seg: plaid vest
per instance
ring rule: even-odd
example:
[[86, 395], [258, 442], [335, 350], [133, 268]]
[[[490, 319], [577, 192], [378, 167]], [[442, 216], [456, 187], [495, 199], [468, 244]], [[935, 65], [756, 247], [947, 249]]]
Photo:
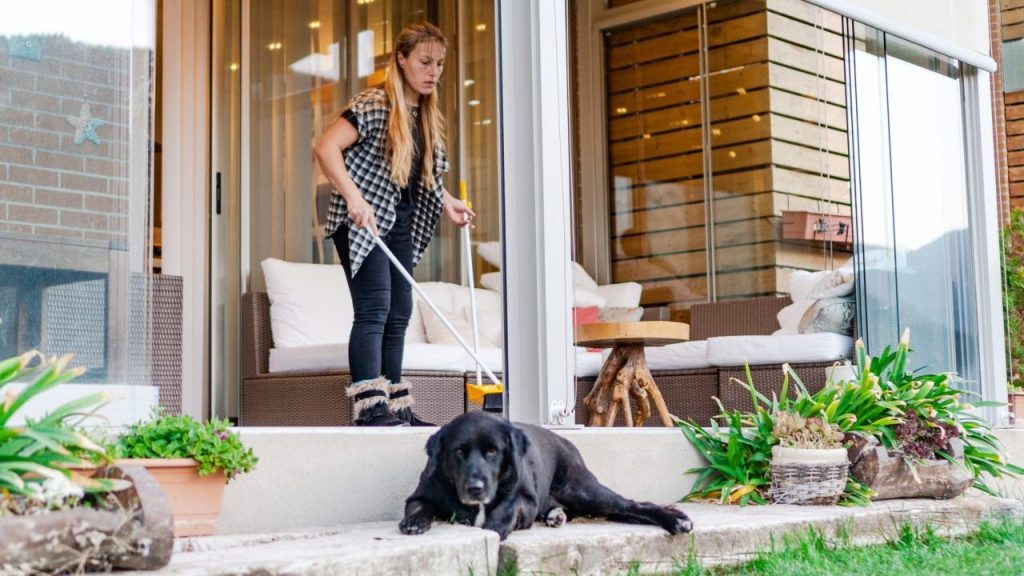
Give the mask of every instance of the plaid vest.
[[[396, 221], [396, 206], [400, 199], [401, 190], [398, 184], [392, 181], [390, 160], [386, 154], [387, 126], [391, 108], [383, 90], [374, 88], [358, 93], [349, 103], [342, 116], [353, 123], [358, 132], [358, 139], [343, 154], [346, 167], [354, 183], [374, 212], [376, 223], [382, 237], [387, 235]], [[419, 261], [431, 240], [443, 209], [443, 174], [450, 169], [445, 150], [438, 144], [434, 150], [433, 174], [436, 185], [433, 189], [428, 188], [426, 180], [421, 178], [417, 190], [411, 191], [416, 197], [416, 207], [412, 221], [413, 266]], [[368, 229], [348, 226], [348, 237], [350, 250], [351, 272], [353, 277], [375, 245]], [[332, 191], [324, 237], [330, 237], [341, 225], [350, 223], [345, 202], [338, 190]]]

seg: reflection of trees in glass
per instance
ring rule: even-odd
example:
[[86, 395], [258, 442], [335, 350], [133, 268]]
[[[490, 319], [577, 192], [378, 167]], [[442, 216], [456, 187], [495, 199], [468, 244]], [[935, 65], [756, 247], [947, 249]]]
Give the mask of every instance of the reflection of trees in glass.
[[1002, 275], [1004, 284], [1003, 297], [1003, 306], [1007, 346], [1007, 379], [1012, 389], [1019, 391], [1022, 387], [1021, 373], [1024, 366], [1024, 209], [1019, 208], [1012, 211], [1008, 222], [1002, 233], [1003, 248]]

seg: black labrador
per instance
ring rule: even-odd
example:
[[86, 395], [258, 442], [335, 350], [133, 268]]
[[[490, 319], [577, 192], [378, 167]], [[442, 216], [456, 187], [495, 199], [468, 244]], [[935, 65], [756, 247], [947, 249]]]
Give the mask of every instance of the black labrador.
[[399, 527], [403, 534], [420, 534], [428, 531], [434, 518], [494, 530], [503, 541], [512, 530], [530, 528], [535, 519], [543, 520], [550, 526], [560, 526], [574, 517], [604, 517], [617, 522], [659, 525], [671, 534], [688, 533], [693, 523], [682, 510], [627, 499], [601, 484], [587, 468], [578, 450], [569, 441], [544, 428], [525, 424], [512, 424], [499, 417], [483, 412], [471, 412], [458, 417], [430, 437], [426, 446], [428, 461], [415, 491], [406, 501], [405, 516]]

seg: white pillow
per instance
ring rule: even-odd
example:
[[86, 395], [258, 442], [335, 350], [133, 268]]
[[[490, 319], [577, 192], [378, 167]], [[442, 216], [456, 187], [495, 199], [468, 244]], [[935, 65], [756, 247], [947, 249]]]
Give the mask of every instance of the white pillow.
[[261, 263], [271, 304], [270, 309], [272, 337], [276, 348], [285, 348], [348, 342], [354, 315], [343, 266], [338, 265], [292, 263], [269, 257]]
[[833, 272], [828, 270], [813, 272], [798, 270], [793, 270], [789, 276], [789, 292], [793, 301], [796, 301], [808, 299], [811, 292], [821, 281]]
[[595, 291], [598, 289], [598, 284], [587, 272], [581, 265], [574, 261], [572, 263], [573, 267], [574, 285], [577, 286], [582, 287], [588, 290]]
[[[428, 306], [424, 305], [420, 307], [424, 325], [426, 330], [427, 339], [430, 344], [439, 344], [457, 346], [461, 347], [457, 339], [452, 334], [437, 315]], [[450, 314], [442, 309], [445, 317], [468, 345], [472, 348], [473, 344], [473, 334], [471, 322], [461, 314]], [[498, 347], [502, 345], [485, 338], [485, 334], [482, 329], [479, 333], [480, 339], [479, 344], [480, 348], [491, 347]]]
[[482, 274], [480, 278], [480, 284], [483, 288], [500, 293], [502, 289], [502, 285], [501, 272], [496, 271]]
[[854, 277], [852, 272], [845, 274], [839, 270], [835, 270], [821, 278], [809, 292], [806, 296], [807, 299], [818, 300], [825, 298], [839, 297], [851, 295], [854, 290]]
[[635, 308], [639, 306], [643, 290], [642, 285], [636, 282], [622, 282], [597, 287], [595, 291], [605, 298], [607, 307]]
[[806, 311], [814, 304], [815, 300], [807, 299], [795, 301], [791, 304], [783, 308], [778, 312], [777, 317], [780, 327], [774, 334], [794, 334], [799, 333], [799, 324]]
[[501, 268], [501, 246], [499, 241], [489, 241], [477, 244], [477, 251], [479, 256], [487, 263], [497, 268]]
[[[577, 285], [574, 288], [574, 307], [585, 307], [596, 306], [603, 309], [607, 303], [606, 298], [598, 291], [588, 289]], [[485, 289], [500, 293], [502, 288], [501, 281], [501, 272], [491, 272], [480, 275], [480, 284]]]

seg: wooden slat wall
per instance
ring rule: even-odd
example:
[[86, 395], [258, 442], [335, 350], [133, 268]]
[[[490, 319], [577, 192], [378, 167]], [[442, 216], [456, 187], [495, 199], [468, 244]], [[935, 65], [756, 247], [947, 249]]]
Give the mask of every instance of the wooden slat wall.
[[[1007, 175], [1010, 204], [1011, 208], [1024, 208], [1024, 91], [1003, 94], [1007, 162]], [[1008, 42], [1024, 38], [1024, 0], [1000, 0], [1000, 9], [1001, 41]]]
[[1024, 91], [1004, 94], [1006, 138], [1007, 164], [1010, 202], [1012, 208], [1024, 208]]
[[[781, 210], [818, 210], [849, 214], [849, 174], [840, 19], [799, 0], [722, 0], [708, 9], [707, 60], [714, 204], [717, 289], [719, 300], [779, 293], [782, 268], [821, 268], [827, 265], [821, 245], [781, 242]], [[614, 281], [636, 280], [644, 285], [643, 305], [667, 305], [678, 311], [708, 300], [704, 186], [704, 160], [697, 9], [676, 17], [607, 33], [606, 47], [612, 266]]]

